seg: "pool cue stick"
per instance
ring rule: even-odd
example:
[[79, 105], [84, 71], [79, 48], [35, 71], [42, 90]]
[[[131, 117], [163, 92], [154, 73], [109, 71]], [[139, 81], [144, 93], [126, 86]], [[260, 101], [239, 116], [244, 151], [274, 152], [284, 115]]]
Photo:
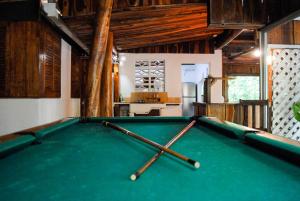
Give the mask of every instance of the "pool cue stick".
[[[159, 159], [159, 158], [164, 152], [165, 151], [161, 150], [157, 153], [139, 169], [133, 174], [130, 177], [131, 180], [134, 181], [140, 177], [153, 163]], [[196, 122], [196, 120], [193, 120], [182, 130], [166, 144], [164, 147], [168, 148], [171, 146], [184, 135], [193, 127]], [[200, 162], [199, 165], [200, 167]]]
[[123, 133], [138, 140], [150, 145], [154, 147], [164, 151], [192, 165], [196, 168], [199, 168], [200, 164], [199, 162], [182, 155], [176, 152], [161, 145], [148, 139], [138, 135], [121, 127], [106, 121], [102, 121], [103, 125], [110, 127]]

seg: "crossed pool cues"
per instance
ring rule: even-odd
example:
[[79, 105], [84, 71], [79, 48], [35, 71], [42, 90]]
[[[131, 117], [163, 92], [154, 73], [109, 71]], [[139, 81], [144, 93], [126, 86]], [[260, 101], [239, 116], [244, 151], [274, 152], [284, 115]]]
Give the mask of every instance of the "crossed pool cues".
[[155, 142], [141, 136], [126, 129], [119, 126], [106, 121], [101, 122], [103, 125], [114, 129], [117, 130], [126, 135], [136, 139], [152, 146], [160, 150], [158, 153], [157, 153], [139, 169], [133, 174], [130, 177], [131, 180], [134, 181], [140, 177], [154, 162], [158, 160], [161, 155], [165, 152], [178, 158], [188, 163], [194, 167], [194, 168], [198, 168], [200, 167], [200, 163], [181, 154], [170, 149], [168, 148], [171, 146], [178, 140], [187, 133], [187, 131], [193, 127], [196, 122], [195, 118], [182, 130], [165, 145], [163, 146]]

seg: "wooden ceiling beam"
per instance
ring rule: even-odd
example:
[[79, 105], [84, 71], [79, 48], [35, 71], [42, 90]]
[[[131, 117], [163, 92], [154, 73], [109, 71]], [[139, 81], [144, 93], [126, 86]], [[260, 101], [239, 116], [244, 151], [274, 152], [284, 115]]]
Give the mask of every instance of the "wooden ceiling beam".
[[198, 14], [197, 12], [197, 14], [189, 15], [178, 15], [170, 17], [163, 17], [156, 19], [158, 18], [150, 18], [146, 20], [136, 20], [132, 22], [120, 23], [122, 22], [112, 22], [111, 30], [114, 31], [121, 31], [131, 29], [139, 29], [147, 27], [153, 27], [165, 25], [178, 25], [178, 24], [187, 22], [191, 21], [202, 20], [206, 20], [206, 25], [207, 23], [207, 15], [202, 13]]
[[[188, 24], [184, 24], [176, 26], [165, 26], [161, 28], [160, 27], [151, 29], [146, 29], [138, 31], [119, 32], [115, 32], [115, 36], [119, 39], [121, 40], [129, 38], [141, 39], [151, 37], [158, 37], [169, 34], [178, 33], [189, 30], [192, 31], [200, 32], [207, 31], [205, 23], [186, 23]], [[143, 31], [143, 34], [141, 34], [141, 31]]]
[[[174, 31], [173, 33], [167, 33], [156, 35], [157, 34], [151, 35], [153, 34], [147, 35], [143, 35], [143, 34], [136, 38], [119, 38], [114, 41], [119, 42], [120, 42], [124, 41], [124, 43], [128, 42], [129, 41], [135, 41], [139, 42], [148, 41], [157, 41], [166, 39], [168, 40], [173, 39], [171, 40], [176, 40], [176, 38], [181, 38], [197, 36], [201, 35], [202, 36], [206, 36], [208, 37], [220, 34], [224, 31], [222, 30], [218, 30], [198, 29], [186, 29], [179, 32]], [[127, 40], [125, 41], [124, 39], [125, 39]]]
[[225, 34], [225, 32], [219, 36], [216, 40], [216, 48], [218, 49], [222, 49], [229, 44], [241, 34], [244, 32], [244, 29], [239, 29], [237, 30], [228, 30]]
[[167, 36], [161, 39], [155, 38], [149, 38], [146, 40], [136, 41], [138, 40], [126, 40], [118, 43], [118, 50], [132, 49], [141, 47], [152, 46], [169, 44], [176, 43], [191, 41], [202, 40], [212, 38], [214, 35], [222, 33], [222, 30], [215, 30], [217, 31], [212, 31], [208, 33], [198, 33], [196, 34], [188, 32], [185, 34], [180, 35], [182, 36], [173, 36], [175, 37], [171, 36], [173, 35]]
[[241, 56], [246, 55], [253, 51], [256, 47], [257, 46], [251, 46], [251, 47], [240, 52], [229, 56], [228, 59], [232, 60]]

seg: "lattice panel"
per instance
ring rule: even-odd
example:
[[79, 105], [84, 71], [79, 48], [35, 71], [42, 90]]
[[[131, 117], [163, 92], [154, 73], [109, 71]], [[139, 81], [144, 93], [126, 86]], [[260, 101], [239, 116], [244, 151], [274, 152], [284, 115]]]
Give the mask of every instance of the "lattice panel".
[[156, 60], [154, 61], [136, 61], [135, 68], [135, 85], [136, 91], [164, 91], [165, 89], [165, 61], [162, 61]]
[[272, 113], [273, 111], [272, 120], [272, 133], [286, 137], [292, 139], [300, 141], [300, 124], [293, 116], [292, 107], [292, 103], [300, 101], [300, 49], [272, 49], [272, 54], [274, 59], [272, 64], [273, 70], [272, 81], [273, 79], [273, 84], [272, 88], [273, 92], [272, 100], [273, 98]]

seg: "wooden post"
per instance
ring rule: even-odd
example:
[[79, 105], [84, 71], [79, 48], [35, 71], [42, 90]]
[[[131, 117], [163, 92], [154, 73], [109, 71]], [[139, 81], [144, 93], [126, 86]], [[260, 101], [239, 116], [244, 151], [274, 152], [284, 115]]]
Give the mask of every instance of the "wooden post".
[[85, 116], [100, 116], [100, 101], [101, 75], [103, 67], [106, 49], [107, 41], [109, 30], [111, 14], [112, 10], [113, 0], [98, 0], [98, 6], [95, 25], [94, 36], [88, 68], [86, 83], [85, 94], [85, 100], [84, 104], [85, 110]]
[[112, 61], [113, 41], [113, 34], [114, 33], [110, 32], [108, 38], [106, 52], [104, 64], [102, 74], [101, 81], [100, 100], [100, 116], [111, 117], [112, 115]]
[[120, 90], [119, 75], [119, 64], [114, 64], [114, 102], [119, 102], [120, 100]]

